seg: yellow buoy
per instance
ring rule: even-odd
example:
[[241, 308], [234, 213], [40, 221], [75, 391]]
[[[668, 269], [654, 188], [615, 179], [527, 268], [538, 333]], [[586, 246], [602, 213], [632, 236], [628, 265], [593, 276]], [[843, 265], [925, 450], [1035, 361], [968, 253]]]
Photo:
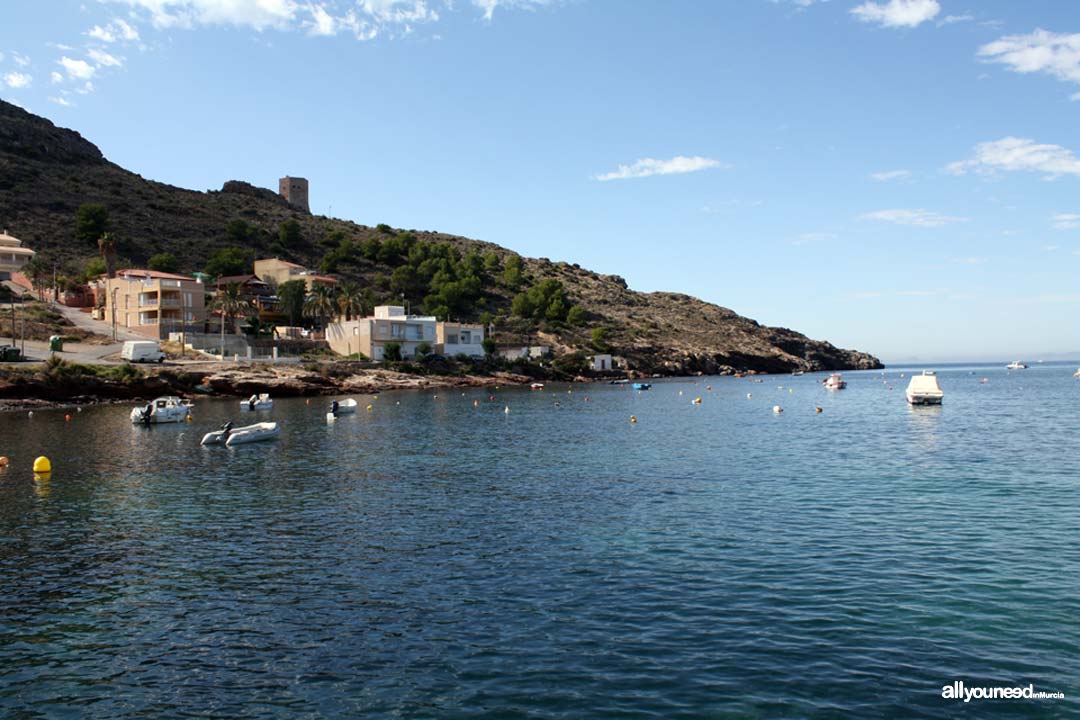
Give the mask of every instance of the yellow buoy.
[[372, 411], [373, 407], [370, 403], [366, 406], [366, 410], [368, 411]]
[[700, 404], [703, 402], [702, 401], [701, 397], [696, 397], [692, 402], [692, 404]]
[[36, 473], [47, 473], [51, 472], [51, 462], [46, 456], [38, 456], [33, 463], [33, 471]]

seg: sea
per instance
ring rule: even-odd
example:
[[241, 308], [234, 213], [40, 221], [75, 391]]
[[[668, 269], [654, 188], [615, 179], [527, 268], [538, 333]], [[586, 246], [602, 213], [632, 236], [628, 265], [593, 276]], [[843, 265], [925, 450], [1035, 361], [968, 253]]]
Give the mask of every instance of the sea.
[[[824, 390], [821, 375], [657, 379], [646, 392], [623, 385], [548, 383], [541, 391], [518, 387], [414, 390], [357, 396], [359, 412], [328, 421], [329, 398], [276, 399], [270, 412], [242, 413], [236, 400], [198, 399], [190, 422], [144, 428], [129, 421], [132, 404], [0, 413], [0, 453], [11, 461], [0, 473], [0, 718], [1080, 718], [1080, 387], [1075, 364], [1048, 363], [1013, 372], [998, 364], [937, 366], [944, 401], [941, 407], [908, 407], [903, 391], [916, 366], [844, 373], [846, 390]], [[277, 441], [233, 447], [200, 447], [201, 436], [231, 419], [240, 425], [257, 418], [281, 424]], [[1020, 688], [1045, 697], [947, 697], [957, 681], [968, 689]], [[51, 475], [35, 477], [31, 466], [38, 455], [51, 459]]]

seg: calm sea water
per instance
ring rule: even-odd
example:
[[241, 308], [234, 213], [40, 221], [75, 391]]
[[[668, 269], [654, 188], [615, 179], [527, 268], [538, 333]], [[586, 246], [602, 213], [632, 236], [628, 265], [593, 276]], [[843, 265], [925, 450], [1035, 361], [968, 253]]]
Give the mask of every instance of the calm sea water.
[[[1074, 366], [1044, 365], [1011, 374], [998, 366], [943, 369], [944, 407], [908, 408], [900, 369], [846, 374], [848, 390], [830, 393], [819, 386], [823, 375], [657, 382], [649, 393], [605, 385], [550, 385], [542, 392], [511, 389], [393, 393], [357, 398], [374, 409], [327, 424], [325, 400], [278, 400], [268, 417], [283, 424], [278, 442], [230, 449], [198, 447], [201, 434], [240, 414], [234, 401], [199, 401], [191, 424], [144, 429], [128, 423], [129, 406], [89, 407], [65, 422], [63, 411], [0, 414], [0, 452], [13, 460], [0, 474], [0, 716], [7, 718], [219, 717], [224, 718], [819, 718], [1078, 717], [1080, 709], [1080, 390]], [[941, 698], [941, 688], [957, 679], [970, 686], [1025, 685], [1066, 694], [1066, 700], [958, 702]], [[43, 453], [54, 462], [50, 480], [33, 479], [31, 461]]]

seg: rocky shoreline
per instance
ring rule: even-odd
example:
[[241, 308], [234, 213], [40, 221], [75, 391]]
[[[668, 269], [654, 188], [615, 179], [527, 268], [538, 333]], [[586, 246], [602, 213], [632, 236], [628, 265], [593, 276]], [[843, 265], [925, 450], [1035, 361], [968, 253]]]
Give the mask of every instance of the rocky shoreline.
[[530, 383], [533, 377], [502, 371], [483, 375], [469, 374], [414, 374], [383, 368], [362, 367], [359, 363], [335, 362], [303, 365], [238, 365], [231, 363], [208, 363], [197, 366], [168, 366], [116, 370], [130, 366], [87, 366], [66, 364], [33, 368], [9, 366], [0, 370], [0, 410], [10, 410], [144, 400], [164, 395], [178, 395], [182, 397], [245, 397], [264, 392], [276, 397], [292, 397], [349, 394], [372, 394], [390, 390], [492, 386]]

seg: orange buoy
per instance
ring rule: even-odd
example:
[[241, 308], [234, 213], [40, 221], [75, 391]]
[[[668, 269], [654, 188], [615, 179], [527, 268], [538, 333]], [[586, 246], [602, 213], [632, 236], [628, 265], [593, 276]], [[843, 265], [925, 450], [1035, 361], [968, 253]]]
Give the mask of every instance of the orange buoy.
[[6, 456], [0, 456], [0, 467], [6, 467], [8, 466], [10, 461], [9, 460]]
[[815, 408], [815, 412], [819, 414], [823, 412], [823, 408], [819, 406], [816, 406]]
[[71, 415], [69, 414], [65, 414], [65, 421], [69, 422], [71, 419]]
[[637, 420], [635, 416], [631, 415], [630, 418], [630, 423], [633, 424], [637, 423]]

